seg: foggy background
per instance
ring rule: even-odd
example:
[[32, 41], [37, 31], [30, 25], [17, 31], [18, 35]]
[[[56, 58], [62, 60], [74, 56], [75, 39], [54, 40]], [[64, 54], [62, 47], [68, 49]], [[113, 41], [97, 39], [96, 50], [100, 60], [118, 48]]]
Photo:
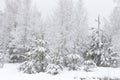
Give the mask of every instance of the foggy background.
[[[98, 16], [99, 14], [102, 18], [103, 17], [107, 19], [110, 15], [111, 12], [115, 6], [115, 2], [114, 4], [113, 0], [83, 0], [84, 8], [86, 9], [88, 18], [89, 19], [88, 22], [89, 25], [87, 26], [91, 27], [95, 27], [97, 24], [95, 21], [95, 20]], [[56, 9], [58, 1], [59, 0], [34, 0], [32, 3], [32, 5], [38, 9], [42, 14], [43, 19], [46, 19], [46, 17], [51, 16]], [[3, 11], [4, 11], [5, 3], [4, 5], [4, 0], [0, 0], [0, 10]], [[73, 0], [75, 4], [77, 1], [77, 0]]]

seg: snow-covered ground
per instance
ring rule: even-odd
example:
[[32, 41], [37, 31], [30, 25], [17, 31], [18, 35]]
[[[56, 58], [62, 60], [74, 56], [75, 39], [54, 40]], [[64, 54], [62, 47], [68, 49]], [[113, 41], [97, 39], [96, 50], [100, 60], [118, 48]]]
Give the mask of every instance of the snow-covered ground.
[[94, 69], [93, 72], [77, 71], [64, 71], [57, 75], [51, 75], [46, 73], [30, 74], [26, 74], [18, 71], [19, 64], [6, 64], [5, 63], [4, 68], [0, 68], [0, 80], [80, 80], [80, 78], [87, 78], [87, 80], [91, 80], [91, 78], [95, 80], [99, 80], [96, 78], [101, 78], [108, 77], [113, 79], [118, 78], [120, 78], [120, 68], [105, 68], [101, 67], [97, 68]]

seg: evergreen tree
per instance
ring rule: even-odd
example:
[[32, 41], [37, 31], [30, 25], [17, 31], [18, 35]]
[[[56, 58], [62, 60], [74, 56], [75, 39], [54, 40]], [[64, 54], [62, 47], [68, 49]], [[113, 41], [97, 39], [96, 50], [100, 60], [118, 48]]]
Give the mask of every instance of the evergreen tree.
[[[115, 64], [116, 63], [117, 65], [117, 62], [115, 62], [115, 56], [117, 58], [118, 55], [112, 50], [111, 51], [111, 47], [113, 47], [112, 42], [111, 44], [112, 40], [111, 37], [106, 34], [105, 33], [103, 30], [99, 29], [99, 36], [98, 33], [98, 29], [94, 29], [91, 36], [89, 36], [89, 39], [90, 41], [88, 45], [88, 49], [86, 53], [84, 54], [84, 58], [87, 60], [93, 60], [96, 64], [98, 66], [110, 66], [114, 63]], [[114, 56], [114, 60], [113, 58]]]
[[49, 54], [47, 54], [49, 50], [48, 50], [47, 46], [47, 42], [44, 40], [44, 36], [42, 34], [42, 38], [37, 38], [35, 41], [36, 46], [32, 48], [33, 49], [29, 51], [31, 52], [27, 52], [26, 55], [27, 60], [21, 65], [20, 70], [21, 70], [25, 73], [30, 73], [28, 74], [43, 72], [45, 71], [47, 64], [47, 58], [45, 57]]

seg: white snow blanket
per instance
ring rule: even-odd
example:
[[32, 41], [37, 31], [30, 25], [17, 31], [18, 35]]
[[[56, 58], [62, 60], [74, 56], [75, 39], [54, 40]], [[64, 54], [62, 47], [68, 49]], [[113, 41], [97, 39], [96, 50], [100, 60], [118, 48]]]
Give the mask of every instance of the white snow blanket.
[[94, 80], [99, 80], [96, 78], [101, 78], [108, 77], [113, 79], [116, 78], [120, 78], [120, 68], [105, 68], [101, 67], [97, 68], [94, 69], [93, 72], [77, 71], [69, 71], [65, 70], [61, 72], [61, 73], [57, 75], [53, 75], [45, 73], [41, 73], [43, 72], [36, 74], [26, 74], [18, 71], [19, 64], [5, 64], [3, 68], [0, 68], [0, 80], [80, 80], [80, 78], [87, 78], [84, 80], [93, 80], [94, 77]]

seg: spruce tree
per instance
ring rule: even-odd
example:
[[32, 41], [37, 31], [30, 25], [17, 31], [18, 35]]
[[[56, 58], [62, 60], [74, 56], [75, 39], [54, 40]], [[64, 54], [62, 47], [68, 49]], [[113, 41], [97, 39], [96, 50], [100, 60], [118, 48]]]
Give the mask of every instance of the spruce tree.
[[96, 64], [98, 66], [108, 66], [106, 67], [114, 65], [114, 67], [117, 63], [117, 60], [116, 59], [118, 55], [117, 56], [117, 52], [116, 54], [113, 50], [110, 49], [114, 46], [112, 44], [112, 40], [111, 36], [107, 35], [109, 34], [106, 34], [104, 30], [100, 29], [100, 21], [98, 16], [98, 27], [97, 29], [93, 28], [92, 29], [92, 35], [89, 36], [89, 42], [87, 47], [88, 47], [84, 55], [85, 60], [93, 60]]
[[42, 38], [38, 38], [35, 40], [35, 44], [37, 44], [28, 52], [27, 52], [25, 56], [26, 56], [27, 60], [21, 65], [20, 70], [21, 70], [25, 73], [29, 73], [30, 74], [35, 73], [44, 72], [47, 66], [47, 60], [46, 56], [49, 54], [47, 54], [49, 51], [47, 47], [46, 48], [47, 44], [47, 43], [44, 39], [44, 35], [42, 35]]

